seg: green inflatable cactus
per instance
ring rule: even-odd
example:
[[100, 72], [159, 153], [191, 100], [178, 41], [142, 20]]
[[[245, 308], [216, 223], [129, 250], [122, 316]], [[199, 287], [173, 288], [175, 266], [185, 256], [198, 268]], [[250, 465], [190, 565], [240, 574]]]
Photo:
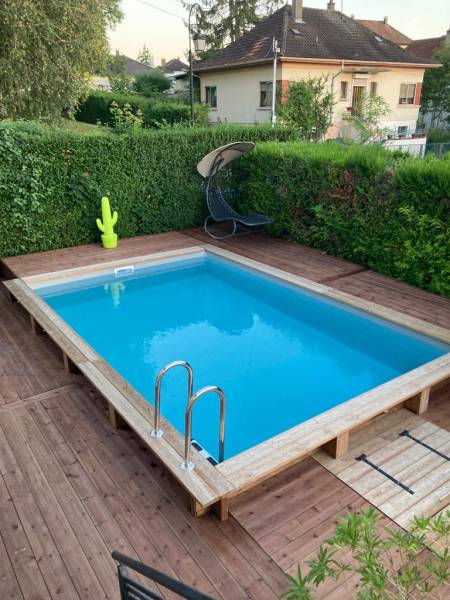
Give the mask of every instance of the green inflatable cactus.
[[103, 234], [101, 237], [104, 248], [111, 249], [116, 248], [118, 236], [114, 231], [114, 227], [118, 219], [118, 214], [116, 210], [111, 214], [109, 199], [108, 197], [104, 196], [101, 200], [102, 217], [103, 221], [97, 218], [96, 222], [99, 229]]

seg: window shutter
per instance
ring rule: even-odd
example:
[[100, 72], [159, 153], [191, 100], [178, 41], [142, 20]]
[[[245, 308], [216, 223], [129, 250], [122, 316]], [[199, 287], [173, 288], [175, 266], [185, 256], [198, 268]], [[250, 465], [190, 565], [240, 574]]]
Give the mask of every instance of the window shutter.
[[418, 83], [417, 82], [416, 87], [414, 102], [415, 105], [420, 105], [421, 100], [422, 84], [423, 83]]

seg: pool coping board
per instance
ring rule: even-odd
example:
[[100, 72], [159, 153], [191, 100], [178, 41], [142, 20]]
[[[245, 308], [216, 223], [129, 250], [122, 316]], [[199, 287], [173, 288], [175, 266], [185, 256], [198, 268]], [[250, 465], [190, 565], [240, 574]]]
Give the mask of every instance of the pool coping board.
[[406, 403], [406, 407], [419, 414], [427, 409], [431, 386], [450, 378], [450, 352], [440, 357], [349, 400], [319, 415], [214, 466], [193, 446], [192, 453], [196, 468], [192, 471], [182, 471], [180, 465], [184, 458], [184, 437], [161, 415], [161, 422], [164, 438], [150, 438], [154, 415], [153, 406], [141, 395], [34, 292], [34, 288], [110, 272], [116, 268], [162, 262], [210, 254], [269, 276], [274, 279], [317, 294], [443, 342], [450, 343], [450, 330], [416, 318], [263, 263], [208, 244], [198, 244], [188, 248], [154, 253], [147, 255], [30, 276], [3, 282], [11, 296], [17, 300], [30, 315], [32, 330], [36, 333], [44, 330], [62, 351], [66, 368], [77, 367], [108, 402], [111, 422], [117, 427], [122, 419], [132, 428], [186, 490], [191, 497], [193, 513], [199, 516], [214, 505], [218, 505], [220, 518], [227, 519], [229, 499], [285, 469], [322, 448], [337, 458], [348, 450], [348, 435], [381, 414]]

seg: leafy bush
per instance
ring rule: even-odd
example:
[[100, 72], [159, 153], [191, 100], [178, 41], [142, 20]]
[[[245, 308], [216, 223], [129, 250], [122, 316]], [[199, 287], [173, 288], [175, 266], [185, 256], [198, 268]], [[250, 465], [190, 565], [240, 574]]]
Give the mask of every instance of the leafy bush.
[[76, 132], [46, 127], [30, 122], [0, 124], [0, 256], [72, 246], [97, 241], [100, 237], [94, 221], [99, 215], [100, 199], [102, 195], [110, 195], [112, 208], [119, 211], [118, 233], [121, 238], [198, 226], [202, 223], [204, 212], [203, 181], [196, 171], [196, 163], [209, 151], [224, 144], [241, 139], [258, 141], [292, 139], [295, 133], [288, 129], [273, 129], [265, 126], [227, 126], [211, 128], [184, 128], [138, 131], [133, 136]]
[[427, 133], [427, 143], [446, 143], [446, 144], [450, 143], [450, 128], [448, 129], [430, 129]]
[[[168, 99], [164, 100], [152, 99], [137, 95], [125, 95], [118, 93], [95, 91], [90, 93], [86, 100], [80, 105], [75, 116], [76, 120], [95, 124], [99, 122], [113, 127], [114, 123], [110, 110], [113, 101], [122, 109], [126, 103], [130, 106], [134, 114], [143, 113], [143, 126], [147, 128], [157, 128], [161, 123], [171, 124], [190, 121], [190, 107], [185, 103], [178, 102]], [[201, 105], [196, 105], [197, 120], [201, 123], [206, 124], [207, 116], [207, 109]]]
[[[353, 574], [358, 577], [358, 591], [347, 588], [348, 598], [356, 598], [360, 600], [406, 600], [432, 598], [442, 598], [442, 589], [450, 580], [449, 560], [450, 510], [434, 518], [415, 517], [411, 531], [407, 532], [400, 529], [382, 528], [376, 526], [380, 516], [373, 508], [361, 513], [350, 513], [338, 523], [334, 535], [320, 547], [315, 558], [308, 562], [309, 572], [304, 576], [299, 566], [296, 576], [290, 578], [290, 589], [285, 595], [286, 600], [313, 600], [315, 596], [314, 590], [329, 578], [346, 585]], [[421, 552], [427, 553], [428, 557], [423, 560]]]
[[135, 77], [133, 86], [136, 92], [148, 97], [151, 97], [158, 93], [168, 90], [172, 86], [169, 80], [160, 69], [154, 69], [153, 70], [139, 73]]
[[271, 233], [297, 242], [316, 247], [330, 254], [351, 260], [406, 282], [443, 295], [450, 295], [450, 160], [408, 158], [404, 155], [398, 157], [378, 147], [345, 146], [334, 144], [290, 143], [281, 144], [268, 143], [260, 145], [238, 165], [236, 176], [241, 180], [242, 210], [270, 214], [274, 220]]

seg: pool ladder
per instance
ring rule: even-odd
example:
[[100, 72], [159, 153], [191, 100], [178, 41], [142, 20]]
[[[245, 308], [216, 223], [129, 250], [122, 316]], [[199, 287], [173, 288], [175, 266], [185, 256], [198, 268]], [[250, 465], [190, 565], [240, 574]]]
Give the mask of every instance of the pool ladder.
[[225, 415], [225, 396], [222, 390], [216, 386], [205, 386], [193, 394], [193, 370], [190, 364], [185, 361], [173, 361], [161, 369], [156, 377], [154, 396], [155, 400], [154, 407], [154, 426], [149, 435], [154, 438], [161, 438], [165, 434], [160, 425], [160, 393], [162, 380], [167, 372], [176, 367], [183, 367], [187, 372], [187, 395], [188, 399], [185, 414], [185, 430], [184, 453], [184, 461], [180, 464], [180, 468], [186, 471], [190, 471], [195, 468], [195, 464], [191, 459], [192, 410], [195, 404], [199, 398], [209, 393], [213, 392], [218, 395], [220, 403], [219, 449], [219, 463], [224, 460]]

